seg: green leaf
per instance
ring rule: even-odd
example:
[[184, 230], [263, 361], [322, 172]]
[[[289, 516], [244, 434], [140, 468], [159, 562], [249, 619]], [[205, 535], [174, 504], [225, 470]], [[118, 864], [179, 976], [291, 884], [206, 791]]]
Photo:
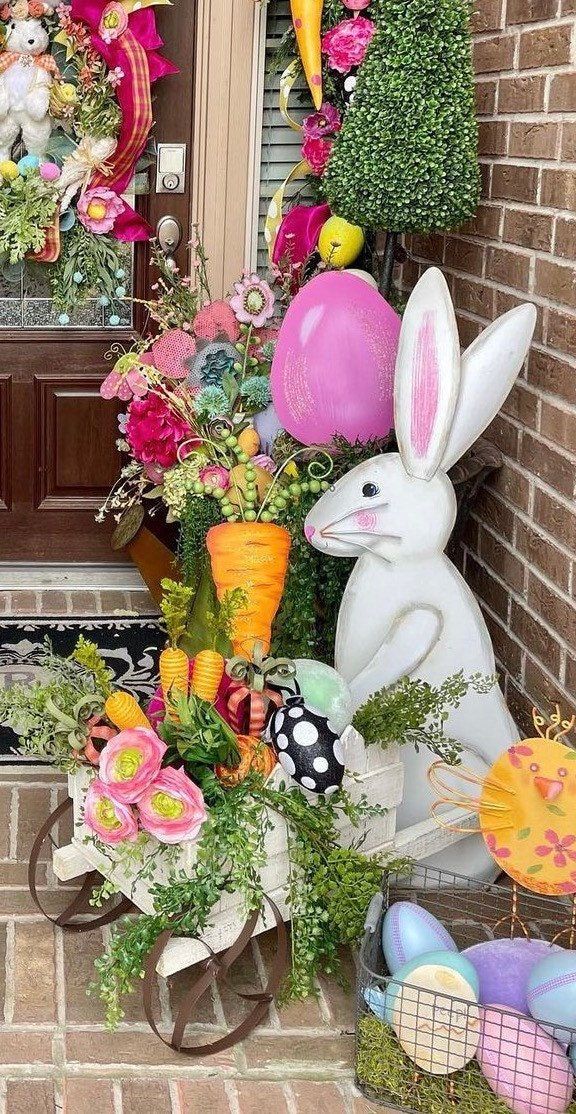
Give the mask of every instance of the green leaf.
[[557, 816], [566, 817], [567, 813], [558, 806], [554, 804], [547, 804], [547, 809], [552, 813]]
[[528, 827], [518, 830], [517, 837], [518, 840], [525, 840], [530, 836], [532, 829]]
[[534, 864], [528, 868], [526, 873], [529, 875], [533, 875], [537, 874], [541, 872], [543, 868], [543, 864]]

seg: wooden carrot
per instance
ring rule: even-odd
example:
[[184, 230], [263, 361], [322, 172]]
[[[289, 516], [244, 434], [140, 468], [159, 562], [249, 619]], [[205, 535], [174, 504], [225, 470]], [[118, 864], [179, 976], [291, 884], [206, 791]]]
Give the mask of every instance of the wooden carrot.
[[291, 13], [301, 60], [304, 72], [316, 109], [320, 109], [323, 101], [322, 78], [321, 31], [323, 0], [290, 0]]
[[150, 728], [151, 724], [133, 696], [128, 693], [119, 691], [114, 693], [106, 700], [105, 707], [106, 715], [120, 731], [139, 727]]
[[210, 555], [212, 572], [219, 601], [229, 592], [239, 589], [243, 589], [245, 602], [235, 613], [232, 622], [231, 637], [234, 653], [251, 657], [255, 641], [262, 642], [264, 654], [270, 648], [271, 626], [281, 601], [287, 569], [291, 540], [287, 529], [271, 523], [239, 522], [218, 524], [208, 531], [206, 542]]
[[194, 661], [191, 684], [192, 692], [202, 699], [213, 703], [216, 698], [225, 667], [224, 657], [216, 650], [204, 649], [197, 654]]
[[187, 655], [183, 650], [169, 646], [161, 652], [159, 660], [159, 670], [162, 690], [165, 702], [167, 702], [170, 694], [182, 693], [188, 696], [189, 660]]

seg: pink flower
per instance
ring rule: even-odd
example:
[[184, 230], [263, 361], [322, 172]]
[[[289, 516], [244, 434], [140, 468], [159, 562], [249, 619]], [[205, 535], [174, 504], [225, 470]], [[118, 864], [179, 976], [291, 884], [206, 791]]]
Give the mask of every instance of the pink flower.
[[521, 757], [526, 757], [530, 756], [534, 753], [532, 748], [518, 744], [510, 747], [507, 752], [510, 763], [516, 768], [521, 768], [522, 764]]
[[100, 20], [98, 31], [103, 41], [108, 45], [123, 34], [128, 25], [128, 14], [121, 4], [115, 0], [111, 0], [105, 7]]
[[571, 834], [561, 838], [555, 830], [549, 829], [544, 834], [547, 844], [536, 846], [535, 853], [540, 857], [546, 857], [554, 852], [553, 859], [554, 865], [559, 868], [563, 868], [567, 865], [569, 860], [576, 862], [576, 850], [571, 850], [576, 841], [576, 835]]
[[183, 769], [168, 768], [162, 770], [138, 801], [139, 818], [142, 828], [153, 835], [162, 843], [174, 844], [195, 839], [207, 816], [203, 795], [200, 789], [188, 776]]
[[82, 194], [77, 203], [77, 215], [79, 220], [88, 230], [97, 234], [103, 234], [111, 231], [117, 218], [124, 210], [125, 206], [123, 200], [113, 191], [105, 187], [93, 187]]
[[99, 773], [109, 795], [117, 802], [128, 804], [136, 802], [155, 779], [159, 773], [163, 757], [167, 748], [165, 744], [151, 728], [135, 728], [125, 730], [114, 736], [106, 745], [101, 753]]
[[333, 134], [341, 129], [341, 117], [338, 109], [334, 106], [326, 102], [322, 106], [320, 110], [304, 118], [303, 123], [303, 131], [305, 138], [320, 139]]
[[509, 848], [503, 847], [498, 847], [495, 835], [492, 833], [485, 833], [485, 842], [488, 849], [493, 856], [499, 859], [504, 859], [509, 857], [511, 853]]
[[90, 784], [86, 794], [84, 805], [84, 820], [87, 826], [106, 844], [117, 844], [125, 840], [134, 841], [138, 834], [138, 826], [133, 810], [126, 805], [113, 799], [110, 795], [109, 789], [100, 778], [96, 778]]
[[322, 138], [317, 139], [306, 137], [302, 145], [302, 156], [308, 162], [312, 174], [319, 177], [324, 173], [333, 147], [333, 141]]
[[277, 466], [274, 460], [266, 454], [259, 454], [254, 457], [252, 462], [255, 466], [259, 467], [273, 475], [275, 474]]
[[123, 354], [116, 362], [112, 370], [100, 386], [100, 395], [107, 400], [117, 397], [123, 401], [129, 401], [133, 396], [141, 398], [148, 392], [148, 383], [139, 357], [135, 352]]
[[201, 482], [210, 486], [227, 490], [230, 485], [230, 476], [228, 470], [222, 466], [214, 464], [208, 465], [201, 470], [199, 476]]
[[188, 424], [172, 412], [166, 403], [155, 394], [149, 393], [145, 398], [133, 400], [129, 407], [126, 422], [125, 435], [134, 457], [142, 463], [168, 468], [175, 464], [178, 459], [178, 449], [180, 442], [192, 438], [192, 431]]
[[106, 80], [113, 88], [117, 88], [125, 76], [124, 71], [118, 66], [111, 69], [107, 75]]
[[576, 894], [576, 871], [572, 871], [570, 874], [570, 880], [559, 884], [558, 888], [559, 892], [566, 894]]
[[332, 29], [325, 33], [322, 39], [322, 51], [327, 54], [329, 66], [341, 73], [346, 74], [353, 68], [361, 65], [364, 60], [368, 47], [376, 30], [375, 25], [372, 21], [362, 16], [345, 20]]
[[196, 336], [201, 339], [212, 341], [221, 336], [225, 336], [230, 342], [235, 343], [240, 335], [239, 324], [229, 303], [225, 301], [215, 301], [202, 307], [197, 313], [193, 323], [193, 328]]
[[235, 295], [230, 298], [229, 304], [239, 322], [253, 325], [256, 329], [261, 327], [272, 318], [274, 311], [275, 298], [268, 284], [256, 274], [246, 273], [241, 282], [234, 283]]

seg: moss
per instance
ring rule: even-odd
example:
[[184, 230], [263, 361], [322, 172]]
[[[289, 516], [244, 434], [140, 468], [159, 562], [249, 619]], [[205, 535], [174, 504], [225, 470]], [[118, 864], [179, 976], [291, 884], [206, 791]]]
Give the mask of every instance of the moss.
[[373, 0], [368, 13], [378, 27], [359, 72], [354, 98], [335, 142], [324, 181], [332, 211], [367, 229], [383, 228], [398, 232], [424, 232], [455, 227], [474, 214], [480, 197], [473, 78], [468, 20], [468, 0]]
[[[391, 1029], [376, 1017], [363, 1015], [359, 1020], [357, 1030], [357, 1081], [369, 1097], [425, 1114], [469, 1114], [509, 1114], [509, 1107], [494, 1095], [474, 1060], [462, 1070], [449, 1077], [429, 1075], [416, 1069], [414, 1064], [402, 1050]], [[567, 1114], [576, 1114], [576, 1101], [570, 1105]]]

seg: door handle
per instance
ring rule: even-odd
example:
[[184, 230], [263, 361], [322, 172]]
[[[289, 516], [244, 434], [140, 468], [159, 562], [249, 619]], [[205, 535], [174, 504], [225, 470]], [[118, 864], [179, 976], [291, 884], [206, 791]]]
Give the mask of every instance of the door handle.
[[176, 217], [169, 215], [164, 215], [158, 222], [156, 229], [157, 236], [160, 248], [166, 257], [167, 264], [170, 269], [174, 269], [176, 265], [174, 258], [174, 254], [177, 250], [182, 240], [182, 227], [179, 221]]

